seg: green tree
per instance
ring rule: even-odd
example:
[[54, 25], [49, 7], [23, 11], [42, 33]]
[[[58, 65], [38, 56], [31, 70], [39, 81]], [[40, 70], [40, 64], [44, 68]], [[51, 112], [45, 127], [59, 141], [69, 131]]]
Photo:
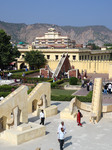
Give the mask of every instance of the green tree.
[[69, 84], [72, 85], [77, 85], [78, 79], [75, 77], [71, 77], [69, 80]]
[[29, 65], [32, 70], [32, 68], [35, 69], [33, 68], [37, 69], [38, 67], [38, 69], [46, 64], [47, 61], [46, 60], [44, 57], [43, 53], [37, 50], [35, 51], [33, 50], [29, 52], [24, 53], [27, 54], [25, 56], [25, 60]]
[[112, 46], [112, 43], [105, 43], [104, 46]]
[[16, 60], [15, 58], [19, 57], [20, 56], [20, 52], [18, 50], [16, 46], [13, 47], [10, 41], [11, 39], [11, 37], [10, 36], [6, 34], [4, 30], [0, 30], [0, 68], [3, 69], [10, 65], [10, 63]]
[[91, 50], [94, 50], [101, 49], [101, 48], [93, 43], [88, 43], [87, 46], [91, 46]]

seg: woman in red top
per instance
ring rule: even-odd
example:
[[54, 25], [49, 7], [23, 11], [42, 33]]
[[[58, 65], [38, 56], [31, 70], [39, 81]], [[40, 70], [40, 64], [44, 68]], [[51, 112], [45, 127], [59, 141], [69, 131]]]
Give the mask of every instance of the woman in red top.
[[77, 119], [78, 127], [79, 125], [82, 126], [81, 121], [81, 117], [83, 117], [80, 111], [78, 109]]

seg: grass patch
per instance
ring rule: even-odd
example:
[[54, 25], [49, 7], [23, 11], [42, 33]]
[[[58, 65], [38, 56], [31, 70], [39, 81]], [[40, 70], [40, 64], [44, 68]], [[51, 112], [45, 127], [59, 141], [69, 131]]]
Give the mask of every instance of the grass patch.
[[57, 89], [52, 89], [51, 92], [52, 95], [58, 95], [56, 96], [63, 95], [70, 95], [76, 91], [74, 90], [69, 90]]
[[51, 100], [54, 101], [71, 101], [72, 98], [74, 98], [74, 96], [68, 95], [51, 95]]
[[72, 94], [76, 91], [74, 90], [70, 90], [56, 89], [52, 89], [51, 92], [52, 93], [51, 96], [51, 100], [56, 101], [71, 101], [71, 99], [75, 96], [70, 95]]
[[92, 99], [93, 91], [90, 91], [87, 96], [76, 96], [76, 98], [82, 102], [92, 102]]

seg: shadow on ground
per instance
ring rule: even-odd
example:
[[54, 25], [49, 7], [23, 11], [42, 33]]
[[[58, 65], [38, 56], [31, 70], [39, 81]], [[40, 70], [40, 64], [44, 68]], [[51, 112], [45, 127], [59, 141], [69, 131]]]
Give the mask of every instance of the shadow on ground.
[[62, 103], [56, 102], [54, 103], [50, 105], [60, 105]]
[[45, 125], [47, 125], [51, 123], [52, 122], [49, 122], [45, 123]]
[[82, 125], [86, 124], [85, 120], [84, 122], [83, 120]]
[[31, 118], [30, 119], [29, 117], [28, 122], [34, 122], [40, 119], [38, 118], [40, 117], [36, 116]]

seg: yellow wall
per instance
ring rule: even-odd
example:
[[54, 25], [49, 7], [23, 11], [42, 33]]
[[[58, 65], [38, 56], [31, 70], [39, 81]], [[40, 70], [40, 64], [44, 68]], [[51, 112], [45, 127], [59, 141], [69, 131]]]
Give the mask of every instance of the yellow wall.
[[[39, 51], [43, 52], [44, 55], [48, 62], [48, 64], [52, 70], [55, 70], [61, 58], [61, 57], [64, 53], [68, 53], [70, 62], [72, 67], [72, 65], [81, 72], [81, 71], [86, 69], [88, 73], [95, 73], [93, 72], [100, 73], [109, 73], [109, 65], [112, 64], [112, 61], [109, 61], [110, 57], [110, 51], [100, 51], [102, 50], [97, 51], [93, 51], [86, 49], [87, 50], [77, 49], [39, 49]], [[20, 69], [20, 65], [24, 62], [24, 57], [21, 56], [24, 55], [25, 52], [30, 51], [32, 50], [30, 49], [19, 49], [19, 50], [21, 53], [21, 55], [19, 59], [18, 58], [17, 68]], [[86, 60], [79, 60], [81, 56], [81, 59], [83, 55], [83, 59], [87, 59]], [[51, 56], [50, 57], [50, 59], [47, 59], [47, 55]], [[56, 61], [56, 55], [58, 55], [58, 59]], [[75, 60], [73, 60], [73, 56], [76, 56]], [[24, 64], [29, 68], [27, 63]], [[94, 59], [92, 60], [91, 61], [91, 56]], [[98, 60], [98, 57], [99, 57], [100, 60]], [[97, 60], [93, 60], [96, 58]], [[90, 60], [87, 60], [88, 58]]]
[[[79, 69], [80, 73], [81, 71], [86, 69], [87, 71], [87, 73], [95, 73], [93, 72], [100, 73], [109, 73], [109, 67], [111, 62], [112, 65], [112, 61], [72, 61], [70, 62], [72, 67], [72, 65], [75, 66], [75, 69]], [[48, 61], [48, 64], [52, 70], [55, 70], [57, 65], [58, 65], [59, 61]]]

